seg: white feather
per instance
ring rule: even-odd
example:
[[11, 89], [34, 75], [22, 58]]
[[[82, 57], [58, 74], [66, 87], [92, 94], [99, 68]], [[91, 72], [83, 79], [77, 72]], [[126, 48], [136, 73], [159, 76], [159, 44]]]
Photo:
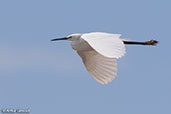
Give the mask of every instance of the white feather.
[[76, 50], [79, 55], [82, 59], [85, 66], [88, 71], [93, 77], [95, 80], [102, 84], [106, 84], [110, 82], [116, 77], [117, 73], [117, 68], [116, 59], [121, 57], [124, 56], [125, 52], [125, 46], [121, 38], [119, 37], [122, 35], [118, 34], [113, 34], [97, 32], [93, 32], [95, 33], [89, 33], [76, 35], [72, 35], [72, 39], [69, 39], [72, 41], [71, 45], [74, 50]]
[[121, 35], [119, 34], [113, 34], [98, 32], [94, 32], [92, 33], [87, 33], [82, 35], [81, 38], [82, 39], [83, 39], [88, 42], [89, 45], [96, 51], [100, 54], [106, 57], [113, 58], [119, 58], [123, 56], [124, 56], [125, 52], [125, 46], [123, 42], [120, 38]]
[[131, 41], [131, 39], [129, 38], [119, 38], [123, 41]]
[[116, 77], [117, 73], [117, 68], [116, 59], [114, 58], [108, 58], [99, 54], [94, 50], [90, 50], [92, 51], [77, 51], [77, 52], [80, 56], [82, 59], [85, 66], [88, 71], [93, 77], [95, 80], [102, 84], [106, 84], [110, 82]]

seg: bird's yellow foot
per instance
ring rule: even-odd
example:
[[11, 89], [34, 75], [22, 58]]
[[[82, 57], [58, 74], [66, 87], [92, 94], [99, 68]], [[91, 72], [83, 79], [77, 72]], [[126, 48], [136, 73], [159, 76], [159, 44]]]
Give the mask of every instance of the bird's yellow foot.
[[148, 45], [155, 45], [159, 42], [155, 40], [149, 40], [151, 41], [146, 41], [145, 44]]

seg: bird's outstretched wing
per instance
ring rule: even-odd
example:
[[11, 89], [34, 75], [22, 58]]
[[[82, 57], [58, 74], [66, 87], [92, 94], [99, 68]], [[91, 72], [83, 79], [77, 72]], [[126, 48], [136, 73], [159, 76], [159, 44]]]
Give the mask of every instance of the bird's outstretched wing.
[[125, 46], [123, 42], [120, 38], [121, 35], [119, 34], [112, 34], [100, 32], [94, 32], [92, 33], [83, 34], [81, 37], [81, 38], [88, 42], [89, 45], [96, 51], [100, 54], [106, 57], [113, 58], [119, 58], [123, 56], [124, 56], [125, 52]]
[[77, 52], [82, 59], [83, 62], [85, 66], [88, 71], [93, 77], [95, 80], [102, 84], [106, 84], [110, 82], [116, 77], [117, 73], [117, 68], [116, 59], [114, 58], [108, 58], [103, 56], [99, 54], [94, 50], [90, 50], [92, 51], [77, 51]]

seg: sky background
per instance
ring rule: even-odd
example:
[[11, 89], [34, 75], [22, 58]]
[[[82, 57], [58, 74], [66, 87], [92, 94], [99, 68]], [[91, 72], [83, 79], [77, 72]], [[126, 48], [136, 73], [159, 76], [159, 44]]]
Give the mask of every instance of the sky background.
[[[21, 109], [30, 109], [32, 114], [45, 114], [49, 113], [58, 114], [171, 114], [171, 68], [170, 64], [171, 52], [171, 48], [170, 44], [171, 40], [171, 13], [170, 0], [1, 0], [0, 3], [0, 110], [4, 108]], [[117, 78], [107, 85], [102, 85], [96, 82], [86, 70], [80, 58], [73, 49], [71, 49], [69, 41], [50, 42], [50, 39], [57, 37], [63, 37], [73, 33], [84, 33], [96, 31], [115, 33], [121, 33], [123, 38], [129, 38], [136, 41], [144, 41], [154, 39], [159, 41], [158, 46], [126, 46], [127, 50], [127, 55], [117, 61], [118, 65], [118, 73]]]

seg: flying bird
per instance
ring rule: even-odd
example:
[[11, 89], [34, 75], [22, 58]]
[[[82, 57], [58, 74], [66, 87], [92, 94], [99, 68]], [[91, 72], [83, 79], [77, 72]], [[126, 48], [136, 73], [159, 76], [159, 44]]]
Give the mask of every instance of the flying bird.
[[121, 34], [115, 34], [100, 32], [90, 32], [92, 33], [76, 34], [72, 34], [66, 37], [62, 38], [57, 38], [50, 40], [53, 41], [66, 40], [70, 40], [71, 42], [71, 47], [75, 50], [76, 50], [79, 56], [81, 57], [84, 64], [89, 73], [91, 74], [96, 81], [102, 84], [107, 84], [113, 80], [114, 80], [117, 74], [117, 66], [116, 59], [118, 59], [124, 56], [126, 52], [125, 48], [125, 44], [139, 45], [155, 45], [159, 42], [155, 40], [152, 40], [144, 42], [139, 42], [131, 41], [127, 39], [121, 38]]

